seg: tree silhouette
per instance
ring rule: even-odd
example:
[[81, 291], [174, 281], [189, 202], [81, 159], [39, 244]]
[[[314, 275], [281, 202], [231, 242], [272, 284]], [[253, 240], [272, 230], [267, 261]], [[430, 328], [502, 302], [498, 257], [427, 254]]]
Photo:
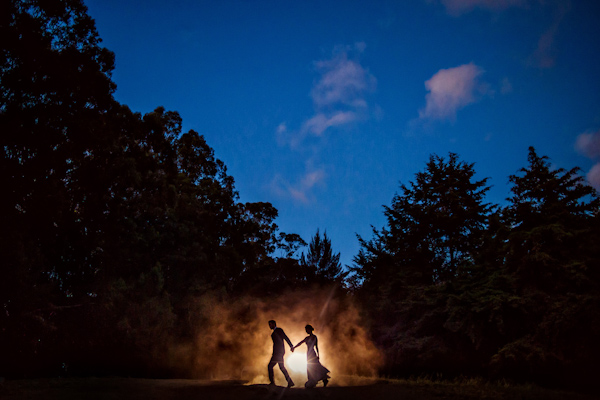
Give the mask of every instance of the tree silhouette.
[[[483, 371], [491, 377], [509, 377], [517, 380], [528, 379], [543, 383], [581, 385], [591, 381], [590, 367], [600, 355], [597, 338], [600, 333], [600, 298], [598, 289], [599, 197], [577, 174], [578, 169], [552, 169], [547, 157], [539, 157], [531, 147], [528, 156], [529, 165], [510, 177], [512, 196], [504, 209], [489, 216], [486, 228], [475, 236], [465, 236], [465, 248], [469, 249], [467, 269], [432, 285], [402, 273], [402, 267], [393, 248], [388, 245], [392, 229], [388, 228], [375, 232], [373, 239], [364, 242], [355, 270], [364, 280], [357, 293], [368, 305], [375, 306], [373, 333], [378, 343], [387, 350], [390, 373], [405, 374], [440, 372], [451, 375], [461, 371]], [[436, 234], [441, 230], [430, 222], [430, 214], [436, 215], [435, 203], [419, 202], [425, 211], [413, 219]], [[399, 243], [411, 239], [409, 230], [397, 230]], [[408, 201], [398, 202], [410, 210], [412, 197], [407, 196]], [[414, 185], [405, 194], [420, 193]]]
[[301, 255], [300, 264], [306, 272], [309, 281], [313, 280], [321, 284], [325, 284], [336, 283], [341, 285], [347, 274], [344, 270], [340, 262], [340, 253], [334, 254], [330, 240], [325, 231], [321, 237], [319, 229], [310, 241], [308, 252]]
[[[298, 235], [280, 232], [276, 224], [277, 210], [268, 202], [241, 203], [232, 177], [201, 134], [193, 131], [183, 132], [180, 114], [159, 107], [144, 116], [113, 100], [113, 53], [101, 47], [93, 22], [81, 1], [10, 0], [1, 3], [0, 21], [0, 129], [3, 138], [0, 153], [0, 243], [2, 254], [0, 266], [0, 376], [57, 375], [67, 363], [77, 373], [98, 373], [148, 376], [165, 371], [192, 370], [195, 358], [172, 359], [164, 356], [168, 343], [196, 344], [211, 311], [202, 296], [224, 302], [243, 296], [263, 297], [314, 286], [345, 285], [347, 276], [326, 232], [313, 235], [307, 253], [297, 254], [306, 243]], [[484, 201], [488, 179], [476, 180], [474, 165], [463, 162], [452, 152], [447, 159], [434, 155], [383, 211], [387, 222], [368, 239], [359, 238], [360, 251], [354, 259], [352, 296], [344, 296], [363, 303], [363, 313], [373, 324], [370, 332], [386, 355], [385, 374], [445, 373], [449, 376], [472, 373], [556, 383], [595, 382], [595, 365], [600, 355], [600, 198], [579, 174], [579, 169], [553, 169], [548, 158], [529, 149], [527, 166], [508, 178], [512, 185], [508, 204], [500, 210]]]
[[568, 283], [564, 280], [588, 275], [573, 274], [565, 267], [569, 264], [571, 269], [587, 270], [592, 258], [597, 256], [597, 245], [593, 240], [597, 231], [597, 220], [600, 209], [600, 201], [595, 190], [584, 182], [584, 178], [578, 174], [579, 167], [567, 171], [562, 168], [552, 169], [547, 156], [537, 156], [534, 148], [530, 146], [528, 156], [528, 167], [519, 171], [523, 176], [512, 175], [508, 178], [513, 185], [511, 189], [512, 195], [509, 199], [509, 204], [504, 210], [504, 216], [510, 228], [508, 243], [507, 266], [516, 272], [525, 284], [529, 282], [538, 285], [544, 282], [552, 286]]
[[[55, 334], [58, 321], [56, 315], [59, 310], [77, 311], [76, 306], [93, 301], [94, 274], [98, 265], [95, 252], [98, 222], [103, 216], [92, 181], [83, 182], [80, 177], [98, 167], [97, 150], [111, 146], [116, 139], [106, 132], [99, 133], [98, 128], [105, 125], [104, 114], [114, 106], [112, 95], [115, 87], [110, 78], [114, 62], [113, 53], [99, 46], [100, 40], [84, 5], [79, 1], [68, 0], [57, 2], [11, 0], [3, 2], [0, 14], [0, 129], [3, 135], [0, 150], [0, 185], [4, 189], [0, 201], [1, 218], [0, 236], [3, 258], [1, 265], [0, 302], [5, 310], [0, 316], [2, 352], [7, 360], [0, 373], [37, 368], [53, 352], [52, 347], [65, 338]], [[31, 366], [32, 358], [37, 358], [37, 362]]]
[[401, 291], [401, 286], [426, 285], [452, 280], [461, 273], [468, 273], [474, 264], [474, 257], [482, 243], [482, 234], [485, 230], [488, 215], [492, 207], [484, 202], [484, 197], [489, 187], [485, 186], [487, 179], [476, 181], [473, 165], [459, 161], [456, 154], [450, 153], [448, 160], [438, 156], [431, 156], [424, 171], [416, 174], [415, 181], [401, 187], [401, 193], [395, 196], [390, 207], [384, 207], [387, 224], [381, 231], [374, 230], [374, 237], [370, 242], [360, 238], [361, 248], [356, 258], [354, 271], [367, 287], [372, 285], [375, 292], [383, 289], [384, 297], [388, 290]]
[[[518, 304], [519, 316], [516, 320], [507, 314], [503, 315], [505, 323], [513, 319], [513, 333], [494, 357], [492, 364], [505, 375], [520, 374], [545, 379], [549, 376], [563, 381], [584, 382], [590, 379], [589, 368], [600, 355], [597, 338], [600, 333], [600, 304], [598, 272], [600, 233], [599, 227], [600, 201], [595, 190], [584, 182], [584, 178], [578, 174], [579, 169], [552, 168], [547, 156], [538, 156], [534, 148], [530, 146], [527, 159], [529, 165], [509, 177], [512, 187], [508, 206], [504, 208], [503, 214], [509, 229], [506, 241], [504, 277], [512, 284], [509, 292], [512, 305]], [[561, 365], [571, 365], [567, 373], [563, 372]]]
[[454, 291], [465, 280], [471, 279], [479, 269], [476, 263], [480, 256], [480, 249], [487, 249], [484, 240], [489, 229], [488, 219], [494, 207], [484, 202], [487, 179], [476, 180], [474, 165], [459, 161], [457, 154], [450, 153], [448, 160], [432, 154], [424, 171], [415, 174], [415, 181], [401, 185], [401, 193], [395, 196], [391, 205], [383, 208], [388, 223], [381, 230], [373, 229], [373, 237], [369, 240], [359, 238], [361, 247], [352, 270], [360, 284], [356, 292], [358, 297], [372, 309], [373, 335], [388, 354], [390, 373], [430, 373], [434, 371], [447, 373], [472, 368], [474, 348], [463, 333], [452, 324], [455, 307], [449, 307]]
[[[111, 79], [114, 55], [102, 47], [93, 22], [81, 0], [50, 1], [32, 0], [3, 1], [0, 16], [0, 124], [2, 135], [0, 150], [0, 185], [7, 190], [0, 198], [1, 212], [0, 242], [3, 250], [0, 285], [0, 349], [4, 356], [0, 368], [0, 376], [17, 375], [37, 370], [41, 373], [55, 373], [61, 364], [76, 364], [82, 369], [103, 365], [129, 373], [162, 364], [160, 355], [168, 338], [189, 338], [195, 334], [194, 299], [210, 292], [229, 297], [243, 292], [255, 276], [268, 289], [281, 286], [281, 280], [298, 273], [298, 260], [293, 257], [302, 240], [296, 235], [279, 232], [276, 224], [277, 210], [268, 202], [240, 203], [233, 179], [201, 135], [193, 131], [183, 132], [180, 114], [159, 107], [144, 116], [113, 100], [115, 86]], [[274, 256], [281, 249], [287, 256]]]

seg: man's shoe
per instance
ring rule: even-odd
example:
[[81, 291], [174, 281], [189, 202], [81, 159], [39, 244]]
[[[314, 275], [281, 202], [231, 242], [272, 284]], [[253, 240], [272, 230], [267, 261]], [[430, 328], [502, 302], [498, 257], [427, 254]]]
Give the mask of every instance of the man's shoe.
[[296, 385], [294, 383], [292, 380], [289, 380], [288, 383], [287, 387], [290, 388]]
[[329, 381], [328, 379], [324, 379], [323, 382], [324, 387], [326, 387]]

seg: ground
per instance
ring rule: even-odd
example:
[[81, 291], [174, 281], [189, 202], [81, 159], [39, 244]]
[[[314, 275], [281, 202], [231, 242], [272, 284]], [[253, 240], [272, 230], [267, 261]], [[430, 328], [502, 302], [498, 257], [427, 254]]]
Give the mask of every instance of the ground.
[[372, 399], [382, 400], [474, 399], [571, 400], [591, 400], [600, 398], [590, 394], [545, 389], [530, 385], [489, 384], [480, 382], [469, 381], [457, 383], [438, 383], [422, 380], [403, 381], [382, 379], [355, 379], [353, 384], [352, 379], [345, 378], [343, 387], [332, 382], [329, 386], [306, 389], [301, 386], [288, 389], [280, 386], [270, 387], [265, 384], [249, 384], [243, 381], [217, 381], [157, 379], [107, 378], [62, 378], [58, 379], [6, 380], [0, 383], [0, 399], [5, 400], [27, 399], [32, 400], [73, 400], [77, 399], [94, 400], [138, 399], [151, 400], [175, 399], [180, 400], [214, 400], [288, 399], [292, 400], [311, 399], [335, 400]]

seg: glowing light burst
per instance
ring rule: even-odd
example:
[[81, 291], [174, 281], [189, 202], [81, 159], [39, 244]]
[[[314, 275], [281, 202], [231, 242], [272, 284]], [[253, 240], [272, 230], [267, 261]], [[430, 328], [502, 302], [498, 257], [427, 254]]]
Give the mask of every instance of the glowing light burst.
[[301, 353], [296, 351], [289, 356], [286, 361], [287, 366], [294, 372], [305, 372], [307, 368], [306, 353]]

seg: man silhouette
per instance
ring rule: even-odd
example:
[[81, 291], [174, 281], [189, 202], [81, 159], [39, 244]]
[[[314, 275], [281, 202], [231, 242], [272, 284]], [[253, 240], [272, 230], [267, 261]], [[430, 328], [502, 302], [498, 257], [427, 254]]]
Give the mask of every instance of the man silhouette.
[[288, 344], [292, 352], [294, 351], [293, 346], [290, 340], [281, 328], [277, 327], [275, 320], [270, 320], [268, 323], [270, 327], [273, 331], [271, 335], [273, 343], [273, 353], [270, 361], [268, 365], [268, 373], [270, 385], [274, 385], [274, 373], [273, 369], [276, 364], [279, 364], [279, 367], [283, 374], [288, 384], [287, 387], [292, 387], [294, 384], [289, 375], [287, 370], [284, 365], [284, 353], [285, 355], [284, 339]]

